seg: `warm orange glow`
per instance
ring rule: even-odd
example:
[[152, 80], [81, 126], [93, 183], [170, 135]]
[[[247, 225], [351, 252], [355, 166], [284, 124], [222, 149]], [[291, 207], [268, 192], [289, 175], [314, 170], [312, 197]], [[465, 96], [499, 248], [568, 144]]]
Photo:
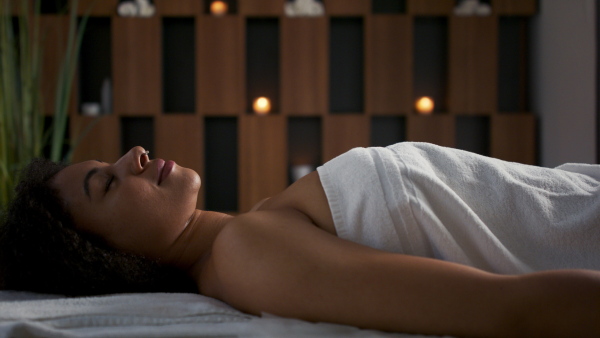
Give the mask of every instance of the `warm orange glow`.
[[222, 1], [213, 1], [211, 4], [210, 9], [211, 13], [215, 16], [221, 16], [227, 13], [228, 8], [227, 3], [226, 3]]
[[433, 112], [434, 108], [434, 101], [429, 97], [425, 96], [420, 98], [416, 101], [415, 107], [417, 111], [418, 112], [424, 114], [429, 114]]
[[271, 104], [268, 98], [264, 97], [259, 97], [253, 101], [253, 109], [255, 113], [260, 114], [267, 114], [270, 112], [271, 108]]

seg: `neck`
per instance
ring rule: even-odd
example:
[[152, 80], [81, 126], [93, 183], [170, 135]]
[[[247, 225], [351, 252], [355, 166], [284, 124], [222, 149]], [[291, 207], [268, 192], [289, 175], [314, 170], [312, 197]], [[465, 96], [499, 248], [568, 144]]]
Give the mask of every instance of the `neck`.
[[210, 257], [213, 242], [217, 236], [227, 223], [233, 216], [221, 213], [208, 211], [195, 210], [184, 230], [172, 244], [166, 259], [167, 264], [173, 265], [185, 271], [191, 276], [197, 276], [200, 272], [208, 257]]

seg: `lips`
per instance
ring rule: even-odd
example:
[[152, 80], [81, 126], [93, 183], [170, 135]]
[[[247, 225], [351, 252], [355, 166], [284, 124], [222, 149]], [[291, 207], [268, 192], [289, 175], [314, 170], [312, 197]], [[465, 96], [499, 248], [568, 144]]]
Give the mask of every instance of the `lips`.
[[175, 161], [165, 161], [161, 159], [157, 159], [158, 177], [158, 183], [156, 184], [160, 185], [169, 175], [172, 171], [175, 165]]

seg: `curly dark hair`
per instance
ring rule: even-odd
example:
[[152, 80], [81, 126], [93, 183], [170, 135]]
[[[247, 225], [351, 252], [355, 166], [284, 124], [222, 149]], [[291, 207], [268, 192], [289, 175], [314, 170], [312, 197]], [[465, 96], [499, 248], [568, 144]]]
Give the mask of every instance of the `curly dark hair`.
[[191, 279], [179, 270], [161, 265], [157, 262], [138, 256], [117, 251], [105, 243], [102, 239], [90, 234], [76, 231], [72, 218], [58, 194], [57, 190], [51, 186], [51, 179], [67, 165], [36, 158], [21, 172], [20, 181], [0, 227], [0, 289], [21, 290], [74, 296], [129, 292], [197, 292], [197, 288]]

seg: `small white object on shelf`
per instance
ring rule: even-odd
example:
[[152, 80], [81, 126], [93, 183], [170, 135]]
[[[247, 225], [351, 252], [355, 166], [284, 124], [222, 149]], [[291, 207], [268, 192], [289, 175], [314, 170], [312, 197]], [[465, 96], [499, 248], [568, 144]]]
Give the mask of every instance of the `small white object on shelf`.
[[324, 8], [323, 3], [315, 0], [295, 0], [290, 2], [286, 2], [284, 9], [287, 16], [292, 17], [303, 16], [307, 16], [311, 17], [324, 15]]
[[292, 165], [291, 168], [291, 177], [294, 182], [305, 176], [313, 171], [314, 171], [314, 166], [307, 164], [303, 164], [299, 165]]
[[95, 102], [84, 102], [86, 103], [82, 103], [81, 108], [82, 115], [87, 116], [96, 116], [100, 115], [101, 111], [101, 107], [99, 103]]
[[148, 0], [131, 0], [119, 3], [117, 10], [118, 14], [123, 17], [152, 17], [156, 13], [156, 9], [154, 5]]
[[454, 14], [457, 16], [475, 16], [473, 15], [482, 16], [488, 16], [492, 14], [492, 9], [490, 5], [486, 3], [480, 3], [479, 0], [462, 0], [454, 9]]

